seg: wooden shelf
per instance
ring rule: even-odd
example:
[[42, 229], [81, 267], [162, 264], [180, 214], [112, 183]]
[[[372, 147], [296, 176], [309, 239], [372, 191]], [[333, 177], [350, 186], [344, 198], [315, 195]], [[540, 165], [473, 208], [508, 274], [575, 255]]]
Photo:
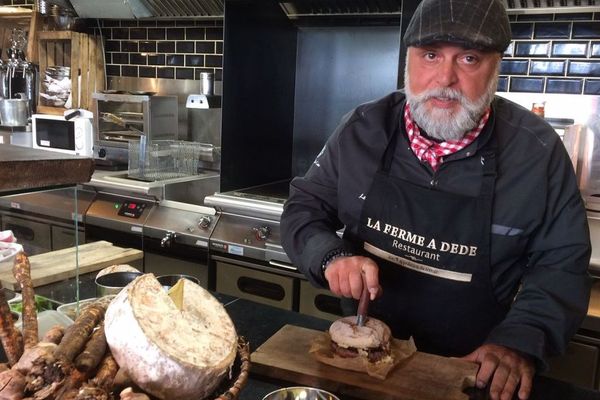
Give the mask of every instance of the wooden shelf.
[[[83, 108], [91, 111], [92, 105], [92, 93], [105, 89], [104, 63], [99, 37], [72, 31], [38, 31], [37, 35], [40, 81], [43, 82], [46, 68], [52, 66], [61, 66], [70, 67], [71, 91], [72, 95], [71, 108]], [[65, 107], [55, 107], [44, 103], [45, 99], [38, 95], [38, 103], [37, 112], [47, 114], [63, 115]]]
[[94, 168], [94, 162], [92, 158], [73, 156], [56, 152], [29, 148], [11, 145], [0, 145], [0, 194], [6, 194], [6, 192], [22, 192], [51, 187], [74, 185], [90, 181]]

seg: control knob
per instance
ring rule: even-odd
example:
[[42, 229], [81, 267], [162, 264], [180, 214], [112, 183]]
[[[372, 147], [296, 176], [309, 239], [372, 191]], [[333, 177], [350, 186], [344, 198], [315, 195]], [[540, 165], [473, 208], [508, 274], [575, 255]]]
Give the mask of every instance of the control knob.
[[176, 237], [176, 233], [174, 232], [167, 232], [165, 236], [163, 238], [160, 243], [161, 247], [166, 248], [170, 248], [172, 244], [172, 242], [175, 238]]
[[210, 226], [211, 222], [211, 221], [210, 217], [206, 216], [202, 216], [204, 217], [201, 217], [198, 223], [198, 227], [201, 229], [206, 229]]
[[271, 231], [270, 227], [266, 226], [262, 226], [257, 228], [253, 228], [257, 240], [262, 241], [264, 241], [268, 239], [271, 233]]

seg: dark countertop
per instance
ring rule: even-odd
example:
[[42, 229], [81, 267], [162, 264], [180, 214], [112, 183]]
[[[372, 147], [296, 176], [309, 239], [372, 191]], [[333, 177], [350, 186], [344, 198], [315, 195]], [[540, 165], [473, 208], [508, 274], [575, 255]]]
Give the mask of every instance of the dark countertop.
[[[226, 309], [235, 323], [238, 335], [245, 337], [249, 344], [252, 352], [286, 324], [291, 324], [317, 330], [326, 330], [332, 322], [326, 320], [253, 302], [248, 300], [222, 294], [214, 293], [215, 297], [224, 304]], [[600, 400], [600, 392], [586, 389], [548, 377], [535, 376], [533, 391], [530, 400]], [[241, 392], [239, 400], [260, 400], [267, 394], [277, 389], [288, 386], [295, 386], [294, 382], [280, 381], [258, 376], [251, 373], [247, 385]], [[72, 279], [36, 289], [36, 293], [64, 303], [73, 301], [75, 297], [75, 286]], [[95, 296], [94, 274], [87, 274], [80, 277], [80, 298], [84, 299]], [[473, 388], [467, 391], [471, 400], [484, 400], [488, 399], [486, 391]], [[341, 400], [350, 400], [347, 396]]]
[[[245, 299], [239, 299], [224, 295], [216, 294], [217, 298], [223, 302], [235, 324], [239, 335], [244, 337], [250, 342], [251, 352], [259, 346], [286, 324], [291, 324], [319, 330], [326, 330], [332, 322], [321, 319], [256, 303]], [[571, 384], [542, 376], [536, 376], [534, 386], [530, 400], [600, 400], [600, 392], [577, 387]], [[252, 374], [247, 385], [241, 392], [239, 400], [260, 400], [268, 393], [281, 387], [294, 386], [294, 382], [273, 381]], [[471, 400], [483, 400], [488, 398], [484, 390], [473, 389], [468, 391]], [[345, 396], [343, 400], [348, 400]]]
[[94, 159], [65, 154], [56, 152], [3, 144], [0, 148], [0, 174], [2, 178], [0, 182], [0, 191], [4, 194], [34, 190], [44, 188], [72, 185], [87, 182], [91, 179], [94, 168]]

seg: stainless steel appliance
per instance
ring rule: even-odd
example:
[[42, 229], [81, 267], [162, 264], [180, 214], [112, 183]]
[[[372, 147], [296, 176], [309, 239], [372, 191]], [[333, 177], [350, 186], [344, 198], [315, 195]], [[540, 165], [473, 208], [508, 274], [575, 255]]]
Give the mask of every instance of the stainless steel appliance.
[[149, 92], [112, 93], [117, 91], [106, 91], [111, 93], [93, 93], [94, 135], [94, 155], [99, 165], [128, 165], [128, 147], [131, 140], [139, 140], [144, 136], [147, 143], [157, 140], [177, 140], [178, 121], [177, 96], [156, 96]]
[[75, 244], [84, 242], [83, 216], [93, 200], [95, 192], [78, 189], [76, 194], [74, 188], [66, 188], [0, 197], [0, 213], [2, 217], [2, 230], [12, 230], [19, 242], [24, 245], [25, 250], [29, 255], [33, 255], [74, 246]]
[[2, 119], [1, 124], [5, 126], [25, 126], [29, 123], [29, 119], [36, 108], [36, 80], [37, 72], [36, 67], [25, 59], [24, 52], [27, 41], [27, 36], [24, 30], [20, 28], [16, 28], [12, 30], [10, 40], [11, 46], [7, 51], [9, 58], [6, 63], [0, 64], [0, 98], [3, 98], [2, 105]]
[[99, 192], [85, 216], [86, 241], [107, 240], [118, 245], [136, 248], [144, 251], [143, 263], [139, 266], [146, 272], [151, 272], [157, 275], [172, 274], [185, 274], [195, 276], [203, 286], [208, 287], [209, 283], [208, 260], [208, 249], [209, 237], [217, 219], [214, 209], [171, 201], [157, 201], [155, 198], [141, 195], [137, 196], [103, 192]]
[[282, 308], [330, 319], [338, 318], [342, 314], [338, 299], [328, 291], [313, 288], [288, 258], [281, 245], [279, 220], [283, 209], [283, 205], [289, 194], [289, 179], [264, 185], [206, 196], [205, 204], [216, 208], [220, 213], [220, 217], [210, 239], [210, 261], [214, 264], [216, 277], [215, 288], [219, 292], [245, 298]]

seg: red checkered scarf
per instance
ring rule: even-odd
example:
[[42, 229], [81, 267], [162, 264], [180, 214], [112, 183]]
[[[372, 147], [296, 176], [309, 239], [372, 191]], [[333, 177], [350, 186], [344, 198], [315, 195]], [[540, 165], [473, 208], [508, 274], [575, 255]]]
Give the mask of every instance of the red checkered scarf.
[[490, 108], [488, 107], [481, 119], [478, 126], [474, 129], [466, 134], [462, 139], [442, 142], [436, 142], [425, 137], [420, 134], [420, 129], [413, 120], [408, 103], [405, 107], [404, 118], [406, 129], [412, 150], [419, 160], [428, 162], [435, 171], [443, 161], [443, 157], [456, 152], [464, 148], [470, 144], [476, 139], [487, 122], [489, 118]]

